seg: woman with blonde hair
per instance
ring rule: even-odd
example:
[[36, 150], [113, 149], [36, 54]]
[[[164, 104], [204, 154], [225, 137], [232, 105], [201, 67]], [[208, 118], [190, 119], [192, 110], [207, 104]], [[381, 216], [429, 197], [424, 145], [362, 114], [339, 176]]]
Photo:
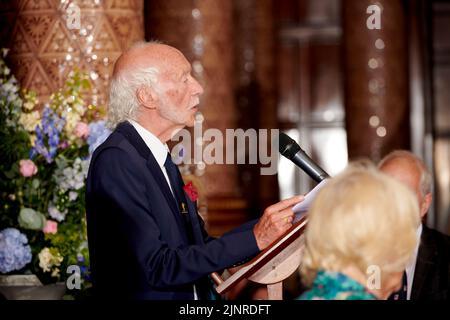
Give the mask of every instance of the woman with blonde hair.
[[327, 185], [320, 191], [310, 210], [307, 228], [305, 234], [306, 244], [301, 269], [302, 281], [312, 288], [298, 298], [305, 300], [323, 299], [328, 300], [359, 300], [386, 299], [393, 292], [401, 288], [403, 272], [412, 255], [417, 243], [416, 230], [419, 223], [418, 204], [411, 191], [400, 183], [378, 171], [374, 168], [366, 164], [363, 166], [351, 165], [342, 173], [329, 181]]

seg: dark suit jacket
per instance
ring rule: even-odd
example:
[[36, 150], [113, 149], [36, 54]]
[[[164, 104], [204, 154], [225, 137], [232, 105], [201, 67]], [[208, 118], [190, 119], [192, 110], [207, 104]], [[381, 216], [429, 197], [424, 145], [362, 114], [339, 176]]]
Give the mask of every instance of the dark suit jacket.
[[413, 285], [411, 293], [411, 300], [450, 300], [449, 292], [450, 284], [450, 237], [423, 225], [423, 229], [417, 259], [414, 275]]
[[[190, 226], [183, 219], [163, 174], [151, 151], [130, 123], [124, 121], [93, 154], [88, 174], [86, 200], [88, 237], [93, 288], [96, 296], [104, 298], [159, 299], [193, 299], [193, 283], [201, 287], [209, 273], [223, 269], [255, 255], [259, 252], [252, 229], [255, 222], [251, 222], [217, 239], [209, 237], [193, 203], [188, 199]], [[190, 227], [194, 239], [189, 241], [186, 227]]]

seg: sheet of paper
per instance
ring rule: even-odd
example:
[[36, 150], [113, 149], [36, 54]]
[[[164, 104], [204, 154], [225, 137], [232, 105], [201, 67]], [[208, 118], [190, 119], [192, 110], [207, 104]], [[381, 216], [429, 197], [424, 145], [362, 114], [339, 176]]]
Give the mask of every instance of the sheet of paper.
[[326, 179], [317, 184], [311, 191], [305, 195], [305, 199], [301, 202], [297, 204], [293, 207], [293, 210], [295, 214], [294, 221], [293, 220], [294, 223], [300, 220], [307, 212], [320, 189], [328, 182], [328, 179]]

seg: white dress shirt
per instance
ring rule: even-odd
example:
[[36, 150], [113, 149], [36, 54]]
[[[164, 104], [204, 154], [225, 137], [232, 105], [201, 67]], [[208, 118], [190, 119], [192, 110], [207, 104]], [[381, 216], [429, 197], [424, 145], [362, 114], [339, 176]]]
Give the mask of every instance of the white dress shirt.
[[[128, 120], [133, 126], [151, 151], [157, 162], [163, 174], [172, 193], [173, 194], [172, 188], [165, 166], [164, 166], [169, 150], [168, 146], [162, 142], [157, 137], [134, 120]], [[194, 300], [198, 300], [198, 298], [195, 285], [193, 286], [194, 294]]]
[[416, 232], [417, 240], [417, 244], [414, 252], [413, 257], [409, 264], [407, 266], [405, 272], [406, 270], [407, 280], [407, 300], [410, 300], [413, 283], [414, 277], [415, 268], [417, 260], [418, 251], [421, 239], [421, 235], [423, 227], [421, 223]]
[[166, 169], [164, 165], [169, 151], [167, 144], [162, 143], [157, 137], [134, 120], [128, 120], [133, 126], [139, 134], [146, 144], [151, 151], [162, 171], [172, 193], [173, 195], [172, 185], [171, 187], [170, 181]]

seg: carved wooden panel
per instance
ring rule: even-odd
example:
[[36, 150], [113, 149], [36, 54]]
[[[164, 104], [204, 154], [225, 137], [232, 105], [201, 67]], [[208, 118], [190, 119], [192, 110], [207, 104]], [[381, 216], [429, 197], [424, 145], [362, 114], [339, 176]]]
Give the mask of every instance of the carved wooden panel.
[[[69, 72], [76, 67], [88, 72], [94, 86], [91, 102], [101, 105], [106, 103], [108, 85], [114, 61], [124, 50], [134, 42], [143, 39], [143, 0], [60, 0], [22, 0], [0, 5], [1, 37], [1, 44], [11, 50], [8, 56], [13, 71], [23, 87], [36, 90], [41, 102], [45, 102], [51, 92], [62, 86]], [[74, 6], [79, 9], [79, 25], [74, 15]]]

